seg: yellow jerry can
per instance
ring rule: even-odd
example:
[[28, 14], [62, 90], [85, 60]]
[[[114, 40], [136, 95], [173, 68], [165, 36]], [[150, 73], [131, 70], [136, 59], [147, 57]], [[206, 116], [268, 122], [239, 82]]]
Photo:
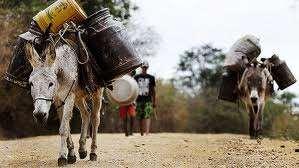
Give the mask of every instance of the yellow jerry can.
[[52, 23], [51, 30], [52, 33], [58, 33], [59, 31], [62, 27], [65, 22], [69, 22], [72, 21], [77, 24], [78, 24], [85, 20], [87, 17], [86, 13], [84, 11], [75, 0], [58, 0], [52, 4], [48, 7], [42, 11], [40, 11], [37, 15], [33, 17], [33, 20], [35, 20], [43, 32], [47, 29], [50, 24], [51, 23]]

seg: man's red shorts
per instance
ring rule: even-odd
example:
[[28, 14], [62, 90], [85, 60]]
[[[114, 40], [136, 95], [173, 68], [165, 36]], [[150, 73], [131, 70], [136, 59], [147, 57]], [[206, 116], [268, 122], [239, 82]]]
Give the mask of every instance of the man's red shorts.
[[131, 104], [132, 105], [123, 106], [119, 107], [119, 111], [120, 117], [121, 119], [125, 119], [125, 118], [128, 113], [128, 116], [135, 117], [136, 115], [136, 109], [135, 105]]

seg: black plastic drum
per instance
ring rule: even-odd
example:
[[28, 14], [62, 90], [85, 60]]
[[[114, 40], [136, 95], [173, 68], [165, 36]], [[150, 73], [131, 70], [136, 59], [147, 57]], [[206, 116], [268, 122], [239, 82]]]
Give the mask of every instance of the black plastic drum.
[[288, 87], [296, 83], [296, 80], [294, 76], [287, 65], [286, 62], [282, 61], [279, 65], [275, 66], [273, 66], [271, 70], [271, 74], [279, 87], [280, 90], [283, 90]]
[[7, 81], [11, 82], [25, 88], [28, 87], [28, 82], [32, 69], [32, 67], [26, 57], [25, 48], [26, 43], [29, 41], [34, 44], [35, 49], [39, 52], [41, 52], [42, 48], [40, 44], [42, 35], [43, 35], [40, 29], [35, 21], [31, 21], [30, 25], [27, 32], [20, 35], [19, 36], [13, 49], [12, 57], [8, 68], [4, 77]]
[[25, 39], [18, 37], [16, 44], [13, 50], [13, 54], [8, 68], [6, 73], [4, 77], [7, 81], [11, 82], [18, 85], [18, 86], [25, 87], [25, 88], [28, 87], [28, 82], [30, 74], [31, 74], [32, 68], [29, 62], [26, 57], [25, 52], [25, 44], [28, 42]]
[[110, 81], [129, 72], [134, 69], [135, 69], [141, 65], [142, 61], [138, 55], [132, 44], [124, 27], [120, 22], [113, 19], [108, 9], [104, 9], [95, 13], [89, 17], [84, 21], [83, 26], [87, 33], [84, 39], [90, 51], [95, 59], [101, 70], [101, 74], [105, 81]]
[[228, 70], [224, 72], [222, 76], [222, 81], [219, 92], [218, 97], [218, 99], [227, 101], [232, 102], [236, 102], [238, 98], [237, 90], [238, 78], [238, 73], [231, 71]]

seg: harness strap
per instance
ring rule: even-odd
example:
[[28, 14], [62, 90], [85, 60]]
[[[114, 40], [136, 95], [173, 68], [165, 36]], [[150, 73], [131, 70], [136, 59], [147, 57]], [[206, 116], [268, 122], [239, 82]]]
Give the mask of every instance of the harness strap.
[[[69, 96], [71, 91], [74, 85], [75, 81], [74, 79], [72, 83], [72, 84], [69, 90], [68, 91], [68, 92], [61, 104], [55, 108], [56, 110], [60, 109], [64, 104], [65, 106], [65, 102], [68, 97]], [[39, 98], [35, 98], [34, 101], [35, 102], [38, 100], [43, 100], [53, 102], [53, 99], [52, 98], [38, 97]]]
[[70, 88], [68, 91], [67, 95], [66, 96], [62, 102], [61, 105], [60, 104], [57, 108], [56, 106], [56, 110], [60, 109], [64, 104], [65, 106], [65, 102], [69, 95], [74, 85], [75, 81], [75, 79], [74, 79]]
[[[84, 64], [88, 63], [88, 62], [90, 58], [89, 53], [85, 44], [82, 39], [82, 34], [84, 34], [85, 30], [86, 29], [82, 29], [80, 26], [76, 26], [76, 24], [72, 22], [71, 21], [71, 25], [67, 24], [66, 22], [65, 27], [65, 28], [60, 30], [58, 34], [59, 36], [59, 38], [55, 44], [56, 45], [60, 40], [60, 39], [64, 42], [70, 46], [72, 46], [64, 37], [65, 32], [76, 33], [76, 37], [79, 43], [77, 45], [79, 49], [78, 50], [80, 55], [85, 55], [86, 59], [83, 61], [82, 62], [77, 58], [78, 63], [83, 65]], [[82, 51], [80, 50], [83, 50], [83, 54], [81, 53]]]
[[51, 101], [52, 103], [53, 99], [52, 98], [38, 97], [39, 98], [35, 98], [34, 101], [35, 103], [38, 99], [39, 100]]

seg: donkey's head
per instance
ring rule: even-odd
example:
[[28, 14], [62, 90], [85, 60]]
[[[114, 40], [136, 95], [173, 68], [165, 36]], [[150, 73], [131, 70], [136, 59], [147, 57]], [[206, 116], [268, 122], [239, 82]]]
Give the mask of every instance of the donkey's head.
[[268, 70], [263, 67], [259, 66], [255, 65], [257, 66], [251, 66], [246, 69], [242, 77], [239, 87], [241, 94], [242, 97], [246, 104], [252, 105], [253, 106], [257, 106], [264, 103], [268, 93], [267, 94], [268, 80], [267, 71]]
[[42, 123], [46, 123], [49, 113], [50, 107], [53, 101], [53, 98], [56, 92], [58, 87], [57, 75], [56, 69], [54, 63], [56, 56], [55, 49], [54, 45], [50, 43], [44, 48], [42, 53], [39, 55], [32, 44], [28, 43], [26, 46], [26, 56], [33, 68], [33, 70], [30, 76], [29, 81], [31, 89], [31, 93], [34, 103], [34, 108], [33, 115], [36, 122]]

